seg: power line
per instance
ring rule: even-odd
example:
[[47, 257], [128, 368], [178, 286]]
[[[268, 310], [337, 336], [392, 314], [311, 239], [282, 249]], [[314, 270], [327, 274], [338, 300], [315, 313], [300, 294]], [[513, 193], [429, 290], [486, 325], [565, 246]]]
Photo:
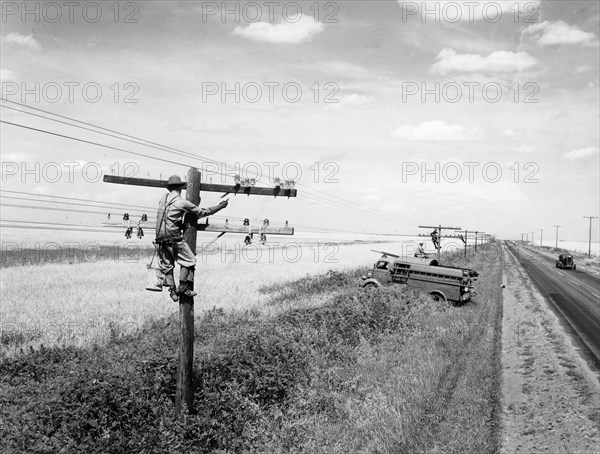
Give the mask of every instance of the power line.
[[96, 200], [88, 199], [77, 198], [62, 196], [58, 196], [43, 194], [33, 193], [21, 191], [16, 191], [4, 189], [0, 188], [0, 192], [13, 193], [13, 194], [24, 195], [39, 197], [43, 197], [57, 199], [70, 200], [79, 201], [83, 201], [95, 203], [100, 203], [114, 205], [119, 205], [125, 207], [140, 208], [155, 209], [158, 207], [148, 207], [128, 204], [124, 204], [115, 202], [105, 202]]
[[[107, 202], [95, 200], [69, 197], [40, 194], [0, 189], [0, 193], [5, 192], [20, 195], [48, 197], [49, 198], [63, 200], [71, 200], [79, 202], [88, 202], [105, 204], [114, 206], [108, 206], [81, 204], [72, 204], [74, 205], [79, 205], [102, 208], [115, 211], [121, 210], [125, 213], [125, 210], [132, 211], [140, 211], [144, 212], [156, 210], [156, 207], [141, 206], [111, 202]], [[30, 201], [46, 203], [50, 203], [71, 204], [67, 202], [48, 200], [33, 197], [29, 198], [25, 198], [6, 196], [0, 194], [0, 197], [8, 198], [12, 198], [25, 201]], [[221, 219], [243, 220], [247, 218], [239, 217], [214, 215], [210, 217]], [[274, 221], [273, 224], [285, 225], [280, 221]], [[262, 220], [255, 218], [248, 218], [254, 221], [262, 222]]]
[[14, 204], [1, 203], [0, 207], [8, 207], [24, 209], [34, 209], [52, 211], [59, 211], [79, 213], [92, 214], [100, 214], [104, 215], [107, 213], [104, 211], [102, 212], [98, 211], [80, 210], [64, 208], [36, 206], [32, 205], [27, 206]]
[[0, 123], [3, 123], [22, 128], [46, 134], [64, 138], [72, 140], [113, 150], [148, 158], [157, 160], [184, 167], [191, 167], [190, 165], [166, 159], [156, 157], [133, 151], [111, 146], [66, 135], [53, 132], [16, 123], [9, 122], [4, 120], [0, 120]]
[[[200, 160], [202, 162], [219, 163], [216, 161], [207, 159], [200, 156], [197, 156], [191, 153], [182, 151], [170, 151], [168, 147], [152, 145], [148, 143], [144, 143], [136, 140], [126, 139], [117, 135], [95, 130], [93, 129], [51, 118], [45, 117], [45, 116], [6, 106], [0, 105], [0, 107], [48, 120], [85, 130], [126, 141], [140, 145], [147, 146], [161, 151], [165, 151], [182, 156]], [[227, 176], [227, 175], [217, 171], [207, 170], [207, 172]], [[30, 106], [29, 108], [42, 111], [50, 114], [55, 115], [41, 109], [36, 109]], [[118, 134], [129, 137], [128, 135], [116, 132]], [[78, 121], [74, 119], [69, 119], [72, 121]], [[67, 116], [62, 118], [68, 118]], [[100, 127], [94, 126], [94, 127], [98, 128]]]
[[[148, 211], [142, 208], [155, 209], [150, 207], [134, 208], [134, 205], [116, 204], [119, 205], [124, 205], [128, 208], [95, 205], [83, 204], [35, 198], [22, 198], [3, 195], [0, 194], [1, 198], [9, 198], [26, 201], [35, 202], [64, 204], [68, 205], [87, 206], [95, 208], [106, 208], [107, 211], [93, 211], [77, 209], [70, 209], [30, 205], [21, 205], [6, 203], [1, 203], [0, 207], [4, 206], [8, 207], [24, 209], [35, 209], [51, 211], [64, 211], [76, 213], [97, 214], [106, 214], [108, 210], [116, 211], [119, 214], [126, 209], [129, 211], [139, 211], [143, 212]], [[317, 226], [311, 226], [294, 224], [294, 228], [299, 228], [305, 231], [320, 232], [359, 233], [347, 230], [337, 229], [324, 229]], [[54, 199], [63, 199], [79, 201], [89, 201], [99, 203], [110, 204], [113, 202], [106, 202], [68, 197], [64, 197], [47, 195], [43, 195], [43, 197], [50, 197]], [[241, 221], [247, 218], [214, 215], [210, 218], [223, 219], [228, 219]], [[39, 195], [37, 194], [24, 192], [4, 190], [0, 189], [0, 192], [8, 192], [18, 194]], [[284, 225], [284, 223], [275, 221], [270, 223], [276, 225]], [[253, 221], [262, 222], [260, 219], [250, 219]], [[152, 222], [153, 217], [149, 217], [149, 222]]]
[[[0, 198], [4, 198], [36, 202], [42, 202], [58, 204], [79, 206], [83, 206], [97, 208], [112, 208], [101, 205], [98, 205], [82, 203], [75, 203], [70, 201], [68, 202], [64, 201], [50, 200], [27, 198], [16, 197], [14, 196], [0, 195]], [[136, 208], [126, 208], [130, 211], [140, 211], [144, 212], [148, 210]], [[7, 205], [8, 206], [14, 206], [12, 205]]]
[[[125, 137], [136, 139], [136, 141], [131, 140], [87, 128], [35, 114], [6, 106], [1, 106], [9, 109], [49, 120], [58, 122], [97, 133], [102, 134], [141, 145], [147, 146], [172, 153], [175, 153], [208, 162], [219, 164], [223, 164], [234, 169], [237, 167], [224, 163], [200, 156], [196, 156], [188, 152], [156, 143], [134, 136], [126, 134], [110, 129], [102, 127], [48, 111], [1, 98], [0, 99], [27, 108], [38, 111], [74, 122], [91, 126], [94, 128], [115, 133]], [[357, 210], [354, 208], [355, 202], [310, 187], [303, 184], [298, 183], [298, 186], [304, 187], [306, 190], [315, 192], [323, 195], [312, 196], [317, 199], [322, 198], [326, 202], [334, 204], [336, 203], [332, 198], [342, 202], [337, 202], [338, 206], [343, 206], [352, 210]], [[109, 148], [129, 153], [140, 155], [154, 159], [162, 159], [138, 153], [88, 141], [32, 128], [29, 128], [37, 131], [44, 132]], [[387, 222], [398, 222], [387, 215], [369, 208], [360, 210], [361, 213], [367, 211], [383, 219], [387, 219]], [[212, 173], [220, 174], [230, 178], [232, 176], [219, 172], [209, 171]], [[252, 172], [259, 178], [263, 176], [262, 173]], [[17, 126], [26, 127], [24, 126], [6, 122]], [[172, 161], [164, 160], [163, 161], [172, 163]]]
[[[34, 221], [12, 220], [5, 219], [0, 221], [0, 227], [6, 228], [25, 229], [38, 229], [61, 230], [79, 231], [86, 232], [119, 233], [126, 226], [120, 225], [101, 225], [103, 226], [63, 223]], [[304, 231], [302, 233], [327, 233], [332, 231]], [[142, 229], [152, 231], [155, 229], [154, 227], [141, 225]], [[341, 230], [337, 230], [336, 233], [354, 233]], [[230, 232], [234, 235], [242, 235], [238, 232]], [[136, 228], [134, 224], [131, 228]]]

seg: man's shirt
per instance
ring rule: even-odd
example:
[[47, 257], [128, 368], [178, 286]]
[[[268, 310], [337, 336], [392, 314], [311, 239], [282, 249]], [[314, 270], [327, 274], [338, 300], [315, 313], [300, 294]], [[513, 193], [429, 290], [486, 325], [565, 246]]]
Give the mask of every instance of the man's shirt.
[[[193, 213], [197, 214], [198, 218], [204, 217], [212, 214], [212, 210], [201, 208], [181, 197], [178, 191], [174, 190], [167, 194], [165, 202], [166, 208], [164, 214], [164, 220], [159, 211], [159, 215], [157, 216], [156, 233], [156, 238], [173, 237], [180, 237], [183, 219], [185, 213]], [[161, 199], [161, 206], [162, 204], [164, 199]]]

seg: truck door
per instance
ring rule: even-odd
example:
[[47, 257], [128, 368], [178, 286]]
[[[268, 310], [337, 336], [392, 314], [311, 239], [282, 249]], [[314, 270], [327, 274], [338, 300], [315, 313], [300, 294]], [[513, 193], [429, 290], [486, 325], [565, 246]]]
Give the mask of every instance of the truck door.
[[391, 279], [390, 268], [389, 270], [390, 265], [388, 261], [384, 260], [381, 260], [377, 262], [373, 271], [373, 277], [383, 285], [388, 283]]

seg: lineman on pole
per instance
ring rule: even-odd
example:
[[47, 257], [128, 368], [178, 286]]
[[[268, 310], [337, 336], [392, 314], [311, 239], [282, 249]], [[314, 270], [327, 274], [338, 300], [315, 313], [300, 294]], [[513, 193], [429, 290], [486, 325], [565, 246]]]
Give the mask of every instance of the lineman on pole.
[[[197, 206], [181, 197], [181, 191], [186, 185], [179, 176], [175, 175], [168, 178], [167, 188], [169, 192], [160, 199], [157, 216], [156, 235], [156, 243], [160, 260], [160, 268], [165, 277], [163, 285], [169, 287], [170, 296], [175, 301], [179, 301], [179, 293], [190, 297], [194, 297], [197, 293], [193, 291], [194, 273], [196, 262], [195, 255], [183, 238], [182, 232], [183, 228], [183, 220], [185, 213], [195, 213], [199, 218], [209, 216], [227, 207], [229, 201], [225, 200], [218, 205], [205, 209]], [[180, 284], [179, 289], [176, 288], [173, 271], [175, 261], [181, 266], [180, 273]]]
[[438, 231], [436, 227], [433, 232], [432, 231], [430, 235], [435, 248], [436, 249], [440, 250], [440, 236]]

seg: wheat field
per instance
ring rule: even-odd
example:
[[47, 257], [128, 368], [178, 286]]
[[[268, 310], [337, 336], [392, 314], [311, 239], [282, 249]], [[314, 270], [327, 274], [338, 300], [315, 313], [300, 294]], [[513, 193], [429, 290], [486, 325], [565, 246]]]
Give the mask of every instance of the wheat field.
[[[167, 292], [153, 292], [145, 290], [147, 279], [146, 265], [149, 259], [130, 262], [105, 260], [94, 263], [61, 263], [32, 265], [4, 268], [1, 273], [0, 286], [2, 301], [0, 308], [2, 347], [4, 355], [11, 355], [20, 349], [39, 346], [82, 346], [105, 343], [112, 337], [130, 333], [141, 328], [145, 322], [169, 315], [178, 310], [177, 304], [171, 301]], [[369, 267], [379, 256], [370, 249], [381, 249], [378, 244], [303, 245], [286, 250], [258, 245], [228, 253], [201, 254], [197, 258], [195, 312], [197, 316], [214, 307], [235, 311], [254, 309], [263, 312], [272, 311], [259, 291], [262, 286], [291, 281], [309, 275], [321, 274], [331, 270], [341, 271], [362, 266]], [[385, 243], [385, 250], [392, 251], [401, 249], [402, 243]]]

